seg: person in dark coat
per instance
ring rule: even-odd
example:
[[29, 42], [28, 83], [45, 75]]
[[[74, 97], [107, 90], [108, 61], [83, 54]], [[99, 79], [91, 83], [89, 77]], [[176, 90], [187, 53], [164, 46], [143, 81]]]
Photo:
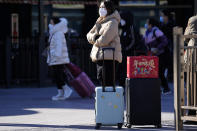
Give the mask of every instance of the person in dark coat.
[[173, 29], [175, 26], [175, 21], [174, 21], [172, 13], [168, 10], [162, 10], [160, 18], [160, 28], [164, 34], [168, 39], [168, 43], [169, 41], [168, 46], [171, 53], [173, 50]]
[[164, 9], [166, 10], [162, 10], [160, 18], [160, 28], [166, 37], [167, 37], [168, 41], [168, 47], [166, 48], [166, 52], [170, 54], [171, 57], [169, 58], [171, 58], [168, 66], [168, 80], [171, 81], [173, 80], [173, 29], [175, 26], [175, 21], [174, 21], [172, 13], [168, 10]]
[[119, 64], [118, 72], [119, 76], [118, 81], [119, 79], [119, 85], [124, 87], [125, 85], [126, 74], [127, 68], [127, 56], [131, 56], [133, 52], [133, 47], [135, 43], [134, 29], [133, 26], [133, 14], [129, 12], [120, 12], [121, 19], [120, 24], [120, 39], [122, 50], [122, 52], [123, 60], [121, 64]]
[[122, 50], [122, 52], [126, 54], [127, 55], [131, 55], [131, 50], [135, 42], [134, 32], [133, 21], [133, 14], [130, 12], [120, 12], [121, 19], [120, 24], [120, 38]]

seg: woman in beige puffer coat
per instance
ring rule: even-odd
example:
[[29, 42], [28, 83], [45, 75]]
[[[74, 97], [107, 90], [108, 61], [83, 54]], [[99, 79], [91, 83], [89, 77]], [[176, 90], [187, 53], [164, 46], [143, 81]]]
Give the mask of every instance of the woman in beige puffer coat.
[[111, 48], [115, 48], [115, 56], [116, 66], [114, 67], [117, 67], [117, 63], [121, 63], [122, 61], [122, 57], [120, 39], [118, 31], [118, 28], [120, 20], [121, 19], [119, 13], [115, 9], [112, 2], [108, 0], [105, 0], [101, 2], [99, 9], [99, 14], [100, 16], [96, 22], [96, 23], [92, 29], [91, 29], [87, 35], [87, 39], [89, 43], [93, 45], [92, 50], [90, 56], [92, 60], [92, 61], [97, 63], [97, 75], [98, 81], [99, 79], [102, 84], [102, 72], [103, 66], [105, 66], [105, 70], [106, 86], [112, 86], [113, 84], [113, 79], [112, 81], [113, 75], [112, 71], [113, 65], [113, 52], [110, 50], [106, 50], [104, 53], [105, 59], [104, 57], [105, 63], [104, 61], [105, 65], [103, 65], [103, 55], [102, 48], [110, 47]]

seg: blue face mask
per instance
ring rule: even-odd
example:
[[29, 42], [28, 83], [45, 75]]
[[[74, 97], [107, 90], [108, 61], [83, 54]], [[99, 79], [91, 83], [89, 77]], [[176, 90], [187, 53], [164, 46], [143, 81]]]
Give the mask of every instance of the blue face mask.
[[145, 24], [144, 26], [147, 30], [148, 28], [148, 24]]
[[160, 18], [160, 22], [162, 22], [163, 24], [164, 20], [162, 16]]

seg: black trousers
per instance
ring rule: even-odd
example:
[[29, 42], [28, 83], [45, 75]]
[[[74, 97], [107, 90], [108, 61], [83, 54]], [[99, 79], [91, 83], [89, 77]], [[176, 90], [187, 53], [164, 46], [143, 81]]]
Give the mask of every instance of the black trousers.
[[63, 86], [67, 83], [67, 79], [65, 73], [64, 74], [65, 65], [63, 64], [61, 65], [55, 65], [51, 66], [53, 80], [55, 83], [58, 89], [62, 89]]
[[164, 72], [165, 74], [165, 69], [168, 68], [169, 63], [169, 59], [167, 54], [165, 53], [162, 54], [158, 56], [159, 58], [159, 76], [161, 80], [161, 84], [164, 89], [165, 90], [169, 90], [168, 83], [167, 79], [165, 77]]
[[169, 52], [169, 56], [168, 54], [169, 58], [168, 69], [168, 80], [172, 82], [173, 82], [173, 53]]
[[97, 61], [97, 78], [102, 86], [103, 84], [103, 75], [102, 77], [103, 68], [105, 68], [105, 74], [104, 72], [105, 76], [105, 85], [108, 86], [113, 86], [113, 76], [116, 74], [116, 71], [118, 63], [119, 62], [115, 61], [115, 72], [114, 72], [115, 74], [113, 74], [113, 60], [104, 60], [104, 64], [103, 66], [103, 61], [101, 60], [102, 61]]
[[127, 56], [129, 56], [128, 53], [124, 53], [127, 51], [123, 52], [122, 53], [122, 63], [118, 64], [118, 69], [117, 73], [118, 71], [117, 75], [119, 83], [120, 86], [125, 87], [125, 83], [127, 74]]

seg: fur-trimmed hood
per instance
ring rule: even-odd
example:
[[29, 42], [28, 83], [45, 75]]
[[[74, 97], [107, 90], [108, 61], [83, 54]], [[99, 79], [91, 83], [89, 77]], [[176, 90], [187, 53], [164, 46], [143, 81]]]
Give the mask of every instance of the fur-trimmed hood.
[[67, 28], [68, 22], [66, 18], [60, 18], [60, 22], [54, 25], [50, 24], [49, 25], [49, 33], [52, 34], [53, 34], [58, 31], [63, 31], [61, 32], [66, 33], [68, 30], [68, 26]]

